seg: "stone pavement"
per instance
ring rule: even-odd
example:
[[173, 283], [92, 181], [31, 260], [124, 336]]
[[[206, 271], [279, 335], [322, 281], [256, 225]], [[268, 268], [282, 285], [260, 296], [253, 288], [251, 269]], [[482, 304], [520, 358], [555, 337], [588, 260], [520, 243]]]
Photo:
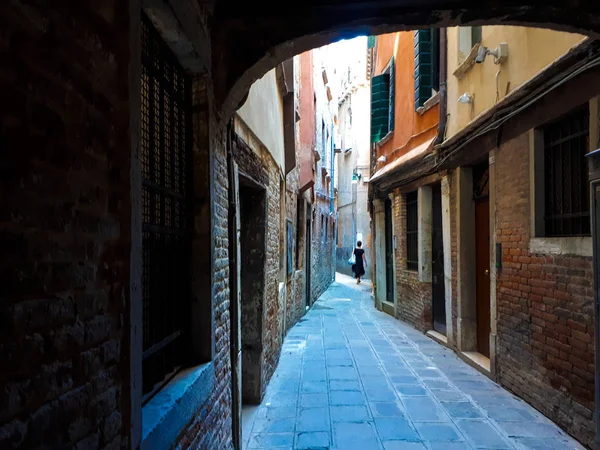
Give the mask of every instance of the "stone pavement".
[[452, 352], [409, 326], [374, 309], [370, 284], [356, 285], [350, 277], [338, 274], [336, 281], [297, 325], [290, 330], [283, 347], [279, 365], [268, 388], [264, 401], [257, 410], [243, 437], [246, 450], [276, 448], [297, 449], [376, 450], [416, 449], [443, 450], [474, 449], [514, 449], [561, 450], [584, 449], [580, 445], [537, 411], [466, 364]]

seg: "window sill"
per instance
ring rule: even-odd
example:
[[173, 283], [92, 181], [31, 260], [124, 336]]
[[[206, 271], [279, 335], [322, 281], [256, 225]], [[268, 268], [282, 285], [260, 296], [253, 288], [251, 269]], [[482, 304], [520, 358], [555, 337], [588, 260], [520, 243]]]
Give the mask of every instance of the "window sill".
[[393, 135], [394, 131], [390, 131], [380, 140], [376, 143], [376, 145], [378, 148], [383, 145], [390, 140]]
[[214, 367], [212, 363], [209, 363], [187, 369], [181, 372], [142, 408], [142, 449], [170, 448], [184, 429], [191, 421], [196, 414], [198, 409], [204, 404], [213, 390], [215, 379]]
[[440, 102], [440, 96], [439, 92], [437, 92], [425, 102], [423, 106], [419, 107], [416, 111], [419, 115], [424, 115], [427, 111], [431, 109]]
[[474, 45], [469, 54], [463, 62], [459, 64], [458, 68], [454, 71], [453, 75], [458, 79], [462, 79], [466, 74], [476, 63], [475, 62], [480, 45], [479, 43]]
[[572, 255], [584, 257], [593, 257], [592, 242], [592, 237], [565, 237], [549, 238], [543, 237], [541, 238], [530, 238], [529, 249], [531, 253], [555, 255]]

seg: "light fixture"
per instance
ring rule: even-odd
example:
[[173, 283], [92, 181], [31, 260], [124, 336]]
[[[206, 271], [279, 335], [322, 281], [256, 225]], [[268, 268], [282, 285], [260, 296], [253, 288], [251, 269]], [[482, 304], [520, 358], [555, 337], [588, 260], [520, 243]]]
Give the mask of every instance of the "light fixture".
[[469, 93], [464, 93], [458, 98], [458, 102], [464, 104], [471, 104], [473, 101], [473, 95]]
[[488, 47], [482, 46], [479, 47], [475, 61], [475, 62], [479, 64], [483, 63], [488, 55], [494, 55], [494, 64], [500, 64], [506, 60], [508, 56], [508, 43], [500, 43], [498, 47], [492, 51]]
[[386, 156], [380, 156], [377, 160], [377, 162], [381, 163], [386, 162]]

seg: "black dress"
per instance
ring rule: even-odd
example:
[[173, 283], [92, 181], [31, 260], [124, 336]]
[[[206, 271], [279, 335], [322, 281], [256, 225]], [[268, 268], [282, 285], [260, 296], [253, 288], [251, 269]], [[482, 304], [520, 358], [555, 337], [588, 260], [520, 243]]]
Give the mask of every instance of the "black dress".
[[352, 265], [352, 270], [355, 275], [355, 278], [362, 277], [365, 273], [363, 257], [363, 255], [365, 252], [364, 250], [359, 248], [355, 248], [354, 250], [355, 260], [355, 264]]

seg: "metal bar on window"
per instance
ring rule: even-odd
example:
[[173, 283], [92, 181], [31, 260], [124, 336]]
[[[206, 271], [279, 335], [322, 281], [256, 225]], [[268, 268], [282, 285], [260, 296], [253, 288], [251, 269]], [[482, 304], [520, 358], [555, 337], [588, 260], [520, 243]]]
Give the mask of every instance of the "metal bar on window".
[[186, 363], [189, 338], [190, 274], [191, 216], [190, 212], [192, 188], [188, 172], [191, 165], [191, 123], [189, 119], [191, 107], [191, 81], [148, 18], [143, 14], [142, 27], [142, 61], [141, 122], [142, 208], [143, 212], [142, 271], [143, 353], [142, 357], [144, 402], [148, 400]]
[[407, 225], [406, 229], [407, 241], [407, 270], [418, 271], [418, 197], [417, 190], [406, 195], [406, 221]]
[[545, 187], [546, 191], [545, 208], [545, 234], [549, 237], [591, 236], [590, 213], [587, 168], [585, 157], [589, 147], [589, 110], [586, 104], [544, 128]]

